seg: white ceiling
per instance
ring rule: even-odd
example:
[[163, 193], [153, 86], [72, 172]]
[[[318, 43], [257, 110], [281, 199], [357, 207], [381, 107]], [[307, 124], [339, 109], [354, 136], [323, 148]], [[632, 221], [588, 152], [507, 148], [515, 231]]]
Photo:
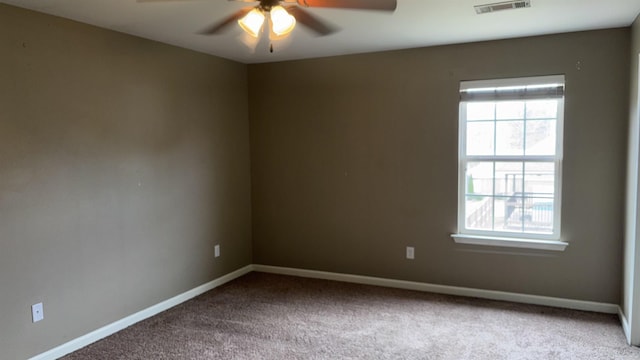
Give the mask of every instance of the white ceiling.
[[245, 45], [242, 30], [234, 23], [221, 35], [207, 36], [196, 33], [251, 3], [223, 0], [181, 0], [152, 3], [139, 3], [135, 0], [0, 0], [0, 2], [62, 17], [246, 63], [258, 63], [407, 48], [508, 38], [595, 29], [629, 26], [640, 12], [640, 0], [531, 0], [531, 8], [513, 10], [477, 15], [474, 10], [474, 5], [498, 2], [502, 0], [398, 0], [397, 10], [392, 13], [372, 11], [308, 8], [309, 12], [340, 28], [339, 32], [323, 37], [317, 37], [299, 24], [290, 37], [284, 42], [274, 44], [274, 53], [269, 53], [267, 40], [252, 46]]

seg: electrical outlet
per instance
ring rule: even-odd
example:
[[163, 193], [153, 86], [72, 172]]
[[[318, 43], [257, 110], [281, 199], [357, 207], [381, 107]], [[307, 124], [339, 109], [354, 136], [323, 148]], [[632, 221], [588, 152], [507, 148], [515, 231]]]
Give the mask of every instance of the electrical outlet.
[[414, 247], [407, 246], [406, 249], [406, 258], [409, 259], [413, 260], [414, 258]]
[[215, 245], [214, 250], [214, 255], [215, 257], [219, 257], [220, 255], [220, 245]]
[[33, 323], [41, 321], [44, 318], [43, 305], [42, 303], [39, 303], [32, 305], [32, 319]]

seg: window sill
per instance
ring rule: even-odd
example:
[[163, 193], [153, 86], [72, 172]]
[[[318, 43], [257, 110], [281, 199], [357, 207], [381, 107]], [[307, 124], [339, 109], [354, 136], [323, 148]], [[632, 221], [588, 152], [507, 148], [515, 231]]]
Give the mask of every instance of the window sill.
[[477, 245], [500, 247], [510, 247], [557, 251], [564, 251], [569, 244], [569, 243], [562, 241], [519, 238], [513, 238], [459, 234], [453, 234], [450, 236], [454, 239], [455, 243]]

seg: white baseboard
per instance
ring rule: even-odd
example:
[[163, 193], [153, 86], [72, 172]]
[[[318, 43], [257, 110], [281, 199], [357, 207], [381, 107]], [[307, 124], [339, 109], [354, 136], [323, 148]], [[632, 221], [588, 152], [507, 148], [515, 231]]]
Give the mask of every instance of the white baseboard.
[[339, 281], [362, 284], [404, 289], [428, 292], [505, 301], [554, 307], [613, 314], [619, 314], [619, 306], [615, 304], [603, 303], [569, 299], [488, 290], [441, 285], [373, 277], [318, 271], [253, 264], [252, 269], [255, 271], [278, 274]]
[[190, 290], [157, 304], [145, 309], [77, 338], [50, 350], [33, 357], [29, 360], [54, 360], [104, 338], [138, 322], [153, 316], [224, 284], [248, 273], [252, 271], [252, 265], [248, 265], [233, 272]]
[[631, 345], [631, 329], [628, 320], [623, 311], [621, 307], [618, 307], [618, 315], [620, 319], [625, 336], [628, 344]]

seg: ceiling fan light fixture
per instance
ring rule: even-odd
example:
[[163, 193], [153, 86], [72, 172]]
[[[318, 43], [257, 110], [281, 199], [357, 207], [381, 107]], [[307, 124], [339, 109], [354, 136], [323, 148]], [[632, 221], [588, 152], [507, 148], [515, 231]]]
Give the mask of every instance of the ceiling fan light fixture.
[[261, 10], [257, 8], [254, 8], [238, 21], [239, 26], [247, 33], [252, 36], [257, 38], [259, 35], [265, 20], [265, 16]]
[[273, 7], [270, 11], [271, 24], [272, 30], [277, 36], [283, 36], [289, 34], [295, 28], [296, 22], [295, 17], [288, 13], [282, 6], [278, 5]]

